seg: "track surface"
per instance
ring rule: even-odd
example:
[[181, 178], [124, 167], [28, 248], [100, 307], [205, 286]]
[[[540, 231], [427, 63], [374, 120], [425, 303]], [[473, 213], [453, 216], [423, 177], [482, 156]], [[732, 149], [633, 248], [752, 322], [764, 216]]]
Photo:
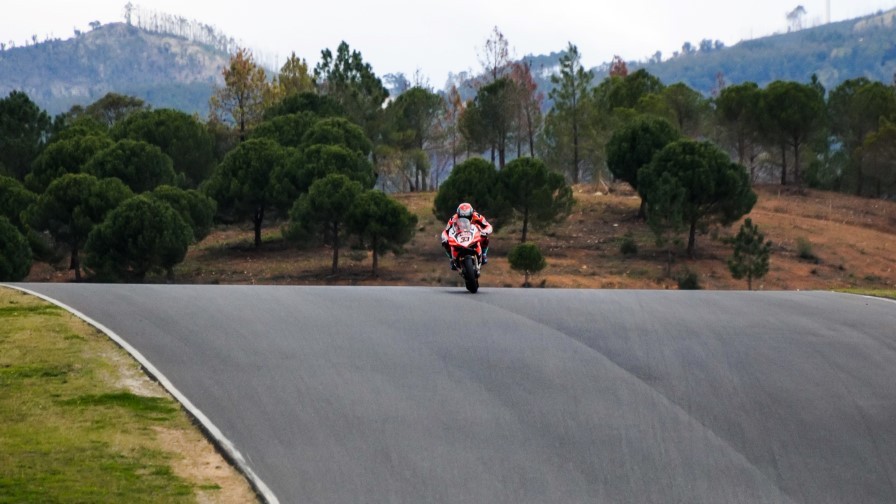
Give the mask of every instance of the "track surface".
[[367, 287], [146, 286], [51, 284], [18, 284], [69, 305], [108, 327], [140, 352], [229, 439], [280, 502], [505, 503], [584, 502], [677, 503], [896, 503], [896, 302], [833, 293], [616, 291], [485, 289], [475, 296], [455, 289]]

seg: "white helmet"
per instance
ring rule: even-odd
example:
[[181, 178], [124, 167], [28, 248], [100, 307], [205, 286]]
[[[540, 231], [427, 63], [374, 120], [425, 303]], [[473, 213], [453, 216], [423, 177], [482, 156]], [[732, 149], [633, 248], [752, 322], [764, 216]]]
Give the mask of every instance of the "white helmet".
[[457, 208], [457, 214], [459, 218], [473, 219], [472, 218], [474, 211], [472, 205], [465, 202], [460, 204]]

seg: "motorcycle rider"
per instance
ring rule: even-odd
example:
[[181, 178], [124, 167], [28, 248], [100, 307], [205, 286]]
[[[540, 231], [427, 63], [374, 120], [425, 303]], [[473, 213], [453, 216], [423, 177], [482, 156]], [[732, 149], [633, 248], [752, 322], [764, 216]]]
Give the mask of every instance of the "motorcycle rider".
[[464, 202], [458, 206], [455, 214], [449, 219], [445, 228], [441, 234], [441, 241], [442, 245], [449, 257], [450, 266], [453, 271], [457, 269], [453, 259], [448, 241], [449, 232], [459, 218], [467, 218], [472, 224], [477, 226], [480, 230], [482, 238], [481, 242], [482, 252], [482, 265], [488, 262], [487, 251], [488, 253], [489, 236], [493, 231], [493, 227], [488, 222], [484, 216], [474, 210], [471, 204]]

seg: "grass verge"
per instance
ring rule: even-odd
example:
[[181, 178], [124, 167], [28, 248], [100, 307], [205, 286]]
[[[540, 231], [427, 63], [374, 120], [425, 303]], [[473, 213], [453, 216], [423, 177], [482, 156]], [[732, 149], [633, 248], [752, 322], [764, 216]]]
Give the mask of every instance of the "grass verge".
[[[0, 465], [0, 503], [55, 502], [248, 502], [257, 500], [245, 481], [230, 467], [223, 468], [231, 473], [220, 477], [223, 460], [205, 461], [210, 452], [212, 459], [218, 456], [174, 400], [141, 373], [137, 364], [103, 334], [62, 309], [19, 291], [0, 288]], [[206, 463], [210, 471], [194, 470]], [[176, 448], [167, 440], [177, 438]]]
[[840, 291], [840, 292], [878, 297], [892, 299], [896, 300], [896, 290], [885, 290], [863, 289], [845, 289]]

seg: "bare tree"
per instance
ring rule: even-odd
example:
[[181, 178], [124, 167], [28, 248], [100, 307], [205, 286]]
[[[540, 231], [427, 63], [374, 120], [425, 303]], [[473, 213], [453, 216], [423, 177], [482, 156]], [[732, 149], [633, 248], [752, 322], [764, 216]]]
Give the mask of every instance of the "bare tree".
[[807, 12], [803, 5], [799, 5], [791, 11], [786, 14], [786, 18], [788, 23], [788, 32], [794, 31], [798, 31], [802, 29], [802, 22], [803, 16], [805, 16]]
[[506, 73], [511, 63], [511, 54], [509, 48], [509, 44], [506, 38], [500, 30], [495, 26], [482, 51], [479, 55], [480, 63], [484, 66], [485, 74], [491, 79], [483, 84], [486, 84], [495, 81]]
[[188, 20], [182, 17], [144, 9], [129, 2], [124, 9], [124, 16], [127, 23], [143, 30], [182, 37], [194, 42], [209, 45], [218, 50], [232, 54], [239, 50], [238, 42], [232, 37], [228, 36], [213, 26], [203, 24], [194, 20]]
[[544, 94], [540, 92], [531, 71], [531, 62], [527, 61], [512, 63], [511, 78], [515, 84], [516, 97], [515, 95], [516, 121], [517, 157], [522, 157], [522, 144], [524, 140], [528, 141], [529, 156], [535, 157], [535, 138], [541, 124], [541, 107], [544, 100]]
[[466, 106], [456, 85], [452, 84], [443, 101], [444, 107], [441, 119], [439, 123], [444, 141], [444, 146], [443, 150], [447, 152], [448, 156], [451, 160], [451, 167], [457, 165], [458, 159], [458, 155], [462, 150], [462, 138], [459, 129], [459, 120], [463, 113]]
[[132, 24], [132, 14], [135, 7], [133, 3], [129, 2], [125, 5], [124, 10], [124, 16], [127, 24], [130, 25]]

